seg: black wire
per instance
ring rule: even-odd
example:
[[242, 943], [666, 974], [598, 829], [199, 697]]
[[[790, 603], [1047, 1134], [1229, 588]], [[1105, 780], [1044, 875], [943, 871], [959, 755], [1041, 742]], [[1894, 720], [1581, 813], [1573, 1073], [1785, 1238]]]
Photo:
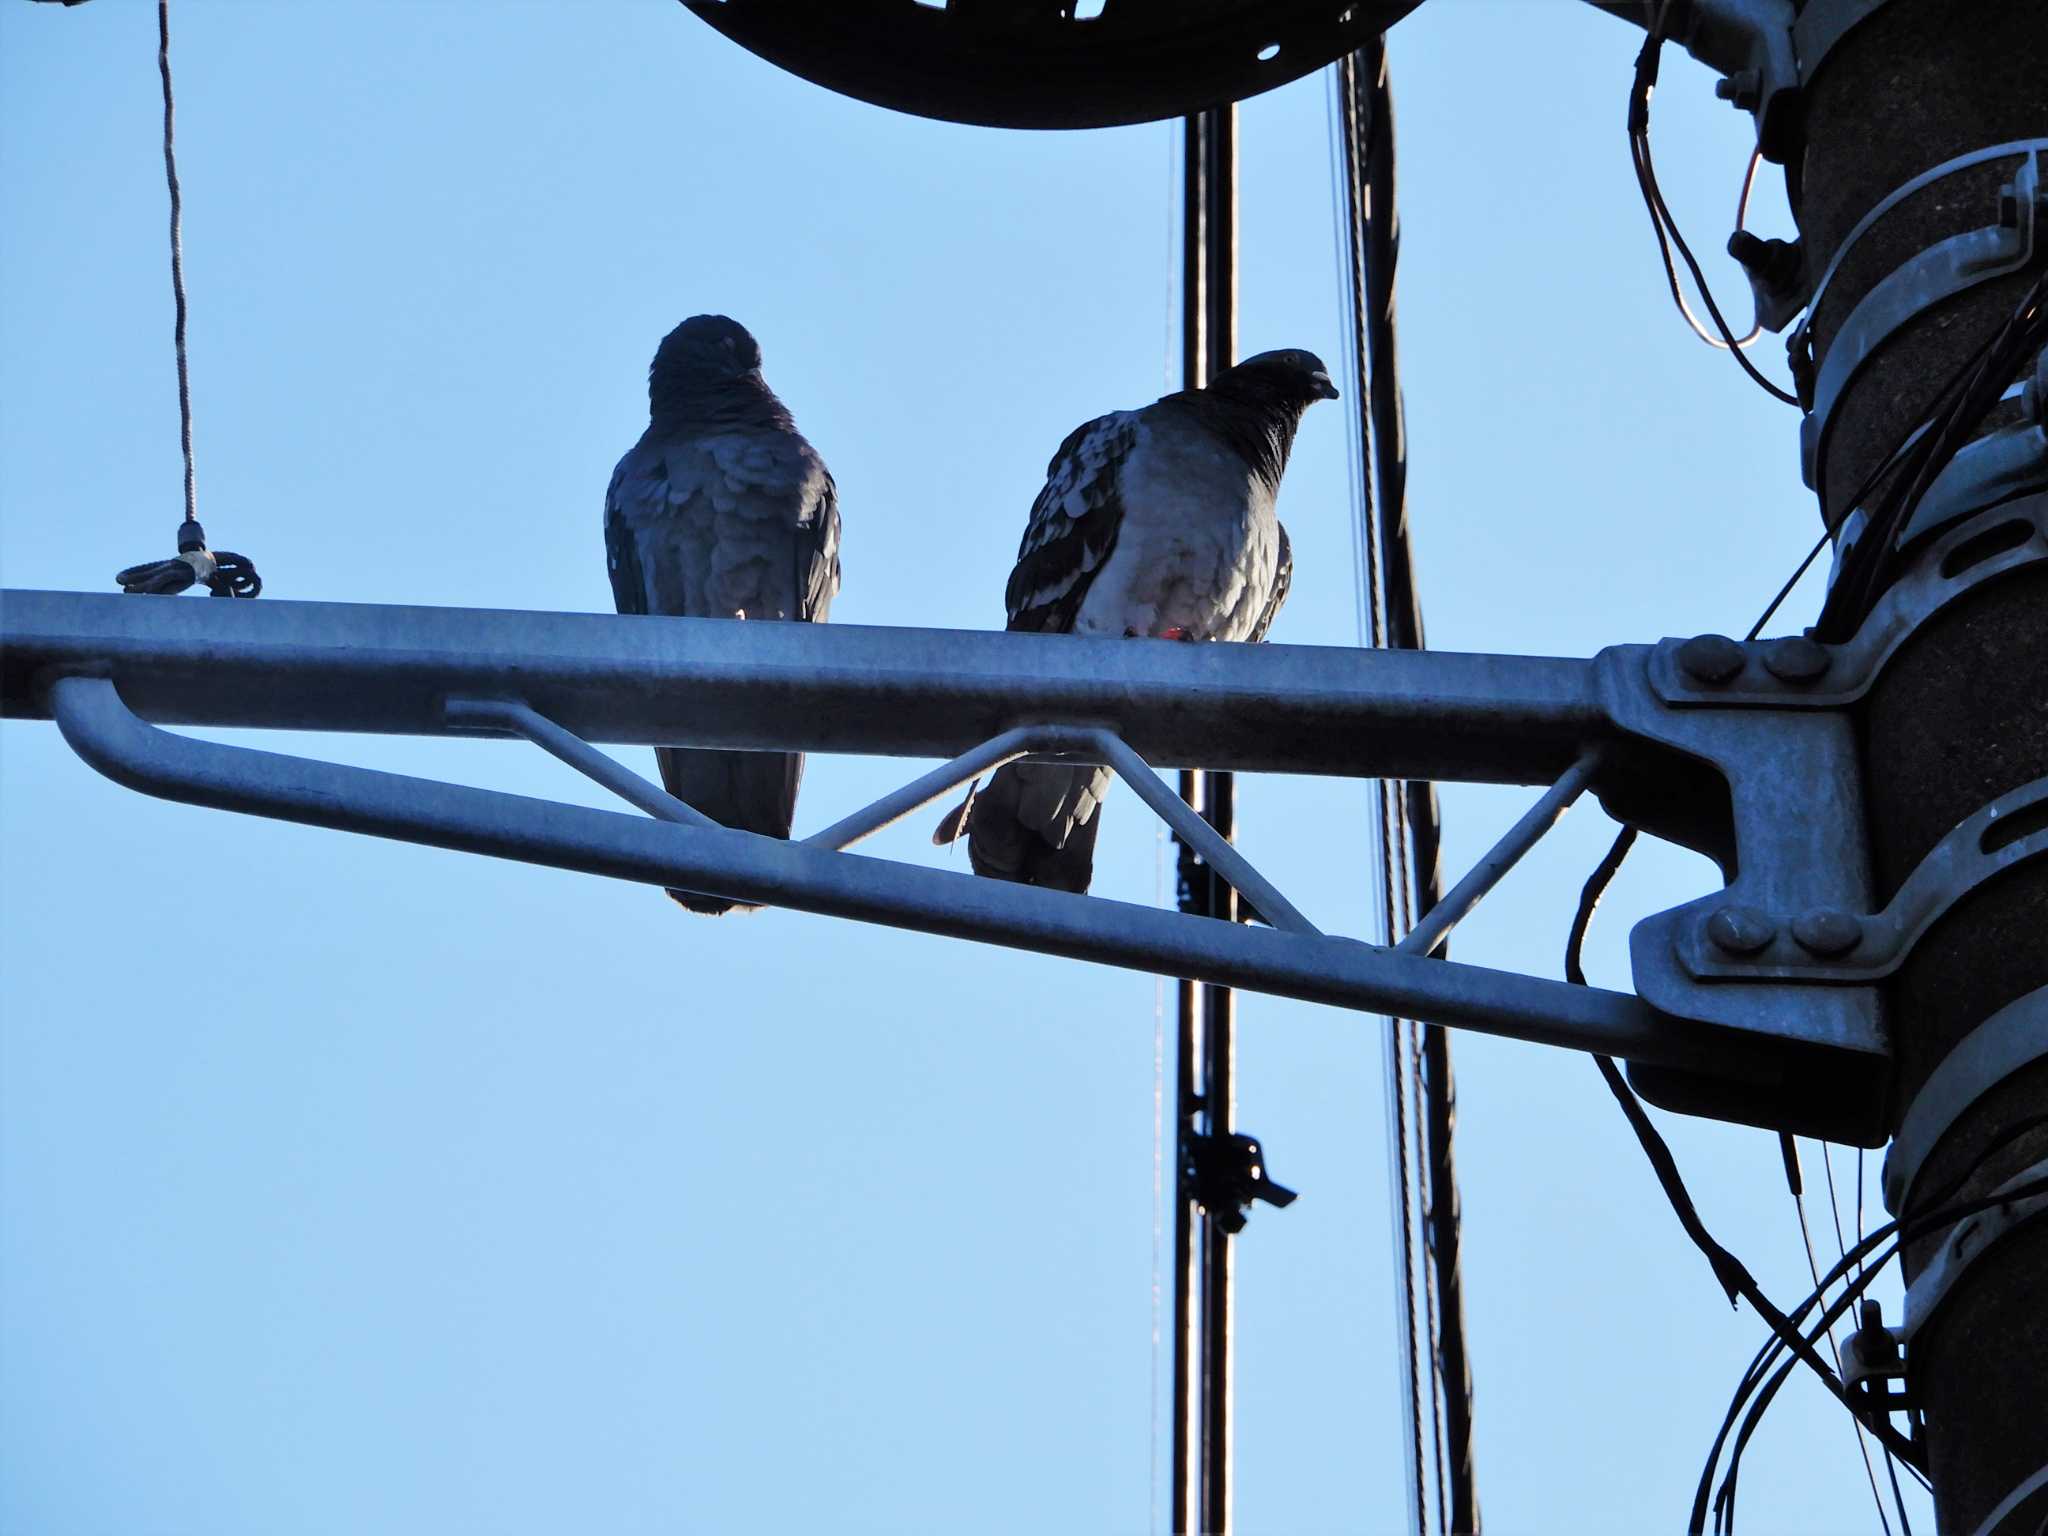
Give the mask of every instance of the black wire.
[[1697, 260], [1668, 208], [1656, 175], [1649, 136], [1649, 104], [1659, 70], [1668, 5], [1659, 5], [1653, 13], [1642, 50], [1638, 54], [1630, 98], [1628, 125], [1632, 163], [1649, 214], [1674, 302], [1694, 327], [1671, 258], [1671, 248], [1675, 245], [1731, 355], [1756, 384], [1780, 401], [1799, 408], [1799, 398], [1770, 380], [1752, 363], [1716, 301]]
[[[1983, 1210], [2048, 1191], [2048, 1177], [2008, 1190], [1948, 1204], [1949, 1197], [1993, 1157], [2048, 1121], [2048, 1113], [2026, 1118], [2010, 1128], [2005, 1136], [1952, 1178], [1924, 1209], [1887, 1223], [1864, 1238], [1822, 1277], [1815, 1290], [1786, 1316], [1794, 1324], [1817, 1305], [1824, 1305], [1826, 1287], [1845, 1280], [1852, 1267], [1860, 1271], [1834, 1303], [1826, 1304], [1807, 1341], [1820, 1336], [1878, 1277], [1886, 1265], [1920, 1234]], [[1736, 1420], [1786, 1342], [1782, 1333], [1773, 1333], [1746, 1370], [1711, 1449], [1696, 1492], [1691, 1532], [1703, 1530], [1707, 1497], [1714, 1468]], [[1872, 1434], [1897, 1452], [1925, 1487], [1924, 1458], [1917, 1446], [1901, 1440], [1888, 1424], [1864, 1421]], [[1791, 1361], [1772, 1377], [1744, 1424], [1750, 1433], [1789, 1372]], [[1890, 1243], [1890, 1247], [1866, 1269], [1861, 1268], [1866, 1256]], [[1732, 1458], [1739, 1462], [1739, 1448], [1749, 1438], [1746, 1432], [1738, 1441]], [[1858, 1410], [1837, 1392], [1854, 1414]]]
[[[1713, 1238], [1700, 1218], [1668, 1146], [1611, 1057], [1596, 1053], [1592, 1058], [1637, 1137], [1681, 1226], [1706, 1258], [1732, 1304], [1744, 1299], [1771, 1328], [1778, 1343], [1807, 1365], [1838, 1400], [1854, 1411], [1845, 1387], [1790, 1318], [1769, 1301], [1741, 1261]], [[1567, 981], [1585, 986], [1582, 958], [1583, 943], [1598, 903], [1636, 840], [1636, 828], [1624, 827], [1585, 884], [1567, 941], [1564, 966]], [[1872, 1433], [1908, 1458], [1918, 1460], [1913, 1446], [1888, 1425], [1872, 1426]], [[1695, 1504], [1695, 1533], [1704, 1525], [1705, 1486]], [[1715, 1460], [1728, 1431], [1726, 1425], [1715, 1447]]]
[[169, 53], [168, 0], [158, 0], [159, 67], [163, 104], [162, 146], [170, 208], [169, 226], [172, 282], [175, 308], [174, 340], [184, 478], [184, 516], [177, 533], [178, 558], [145, 562], [120, 570], [114, 580], [127, 594], [176, 595], [203, 580], [215, 597], [255, 598], [263, 587], [252, 560], [232, 551], [207, 551], [204, 531], [196, 517], [196, 483], [187, 338], [188, 307], [182, 260], [182, 197], [175, 152], [175, 102]]
[[1895, 543], [1934, 481], [1998, 403], [2007, 387], [2048, 343], [2048, 267], [2044, 269], [2015, 310], [1960, 371], [1961, 388], [1953, 402], [1930, 423], [1929, 430], [1907, 451], [1901, 473], [1870, 513], [1864, 535], [1848, 550], [1821, 613], [1816, 631], [1823, 640], [1847, 639], [1881, 595], [1895, 566]]
[[163, 150], [170, 206], [170, 246], [175, 309], [174, 340], [179, 398], [184, 476], [185, 522], [196, 522], [196, 488], [187, 343], [188, 310], [182, 262], [181, 191], [175, 156], [175, 108], [169, 52], [168, 0], [158, 0], [159, 62], [163, 103]]
[[[1843, 503], [1841, 516], [1826, 525], [1816, 542], [1757, 619], [1745, 639], [1754, 640], [1816, 558], [1880, 481], [1904, 464], [1913, 451], [1935, 430], [1938, 421], [1959, 405], [1965, 387], [1997, 342], [2002, 330], [1964, 361], [1920, 411], [1918, 423], [1871, 471]], [[1869, 529], [1858, 544], [1869, 544]]]

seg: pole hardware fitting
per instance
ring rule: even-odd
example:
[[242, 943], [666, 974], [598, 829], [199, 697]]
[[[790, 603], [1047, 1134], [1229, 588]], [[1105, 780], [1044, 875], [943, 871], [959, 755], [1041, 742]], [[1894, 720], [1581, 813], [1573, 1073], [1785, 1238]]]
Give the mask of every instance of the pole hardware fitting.
[[1895, 972], [1924, 934], [1983, 885], [2048, 854], [2048, 776], [1994, 799], [1958, 824], [1929, 851], [1882, 911], [1864, 915], [1835, 906], [1816, 906], [1788, 915], [1731, 903], [1714, 906], [1678, 936], [1678, 956], [1687, 974], [1699, 981], [1774, 979], [1872, 983]]
[[[2033, 375], [2007, 389], [2001, 402], [2019, 400], [2022, 419], [1963, 445], [1933, 481], [1893, 546], [1899, 552], [1982, 509], [2048, 488], [2048, 383], [2048, 349], [2044, 349]], [[1834, 571], [1838, 570], [1868, 526], [1864, 509], [1856, 508], [1843, 522], [1835, 538]]]
[[1921, 1168], [1957, 1122], [1984, 1097], [2014, 1075], [2048, 1057], [2048, 985], [2016, 998], [1977, 1026], [1948, 1052], [1907, 1106], [1883, 1164], [1882, 1185], [1885, 1206], [1895, 1217], [1908, 1209]]
[[1268, 1177], [1261, 1144], [1252, 1136], [1235, 1133], [1219, 1136], [1197, 1132], [1188, 1137], [1184, 1171], [1187, 1193], [1213, 1218], [1224, 1232], [1235, 1235], [1247, 1225], [1249, 1206], [1260, 1200], [1280, 1210], [1298, 1199], [1297, 1192], [1277, 1184]]
[[1666, 35], [1721, 76], [1715, 94], [1756, 118], [1758, 143], [1765, 158], [1782, 165], [1801, 149], [1801, 72], [1794, 39], [1795, 17], [1791, 0], [1677, 0], [1669, 18]]
[[1752, 292], [1757, 322], [1772, 333], [1782, 333], [1807, 304], [1809, 289], [1803, 240], [1788, 241], [1761, 237], [1748, 230], [1736, 230], [1729, 238], [1726, 251], [1744, 270]]
[[[2017, 152], [2023, 156], [2011, 182], [2002, 190], [1992, 223], [1941, 240], [1908, 258], [1867, 292], [1838, 330], [1813, 375], [1812, 399], [1801, 427], [1802, 474], [1825, 504], [1826, 445], [1835, 407], [1864, 366], [1896, 333], [1926, 312], [1981, 285], [2030, 267], [2042, 250], [2036, 234], [2048, 216], [2039, 161], [2043, 141], [2031, 141]], [[1812, 318], [1823, 292], [1817, 287], [1809, 315], [1793, 342], [1795, 351], [1809, 347]], [[1841, 247], [1845, 252], [1867, 226], [1861, 223]], [[1839, 268], [1840, 252], [1827, 276]], [[1963, 163], [1949, 162], [1949, 169], [1963, 169]]]
[[[1826, 646], [1805, 635], [1741, 642], [1717, 634], [1663, 640], [1653, 649], [1648, 668], [1657, 697], [1677, 707], [1839, 710], [1860, 700], [1917, 630], [1951, 603], [1984, 584], [2048, 559], [2048, 486], [1976, 514], [1936, 534], [1911, 569], [1887, 590], [1850, 639]], [[1976, 445], [1982, 451], [1996, 435]]]
[[1910, 1390], [1893, 1390], [1891, 1382], [1901, 1382], [1902, 1389], [1908, 1373], [1903, 1332], [1884, 1325], [1881, 1302], [1866, 1297], [1859, 1304], [1859, 1327], [1840, 1342], [1842, 1382], [1848, 1393], [1852, 1410], [1868, 1421], [1881, 1420], [1892, 1412], [1908, 1410], [1914, 1405]]
[[1934, 1255], [1905, 1292], [1903, 1325], [1897, 1336], [1910, 1355], [1911, 1341], [1937, 1317], [1973, 1264], [2011, 1234], [2048, 1212], [2048, 1188], [2029, 1195], [2009, 1197], [2009, 1193], [2048, 1179], [2048, 1159], [2040, 1160], [2015, 1174], [1989, 1193], [1998, 1201], [1954, 1223]]

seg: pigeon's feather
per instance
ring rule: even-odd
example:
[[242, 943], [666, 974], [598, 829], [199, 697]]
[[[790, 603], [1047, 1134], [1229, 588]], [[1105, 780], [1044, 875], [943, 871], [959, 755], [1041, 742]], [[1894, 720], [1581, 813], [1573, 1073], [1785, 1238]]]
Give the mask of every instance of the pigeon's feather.
[[[1209, 389], [1171, 395], [1144, 409], [1101, 416], [1070, 433], [1048, 466], [1047, 483], [1034, 503], [1006, 593], [1009, 629], [1232, 641], [1263, 640], [1287, 595], [1292, 553], [1273, 509], [1300, 413], [1310, 400], [1335, 394], [1319, 362], [1298, 353], [1266, 355], [1224, 375]], [[1017, 762], [1003, 768], [941, 822], [933, 840], [944, 844], [966, 830], [976, 873], [1077, 892], [1088, 888], [1108, 769]]]
[[1071, 632], [1077, 612], [1100, 570], [1114, 551], [1125, 513], [1122, 497], [1122, 471], [1136, 443], [1138, 413], [1124, 412], [1096, 418], [1070, 433], [1048, 464], [1046, 484], [1034, 502], [1006, 590], [1007, 628], [1014, 631]]
[[[823, 622], [839, 585], [839, 517], [835, 486], [820, 456], [798, 432], [756, 373], [734, 385], [737, 406], [726, 410], [715, 396], [694, 410], [662, 412], [616, 468], [606, 497], [605, 534], [615, 603], [620, 613]], [[655, 754], [666, 790], [723, 825], [779, 838], [789, 837], [802, 769], [802, 754], [661, 748]], [[691, 910], [716, 914], [740, 905], [723, 898], [670, 892]]]

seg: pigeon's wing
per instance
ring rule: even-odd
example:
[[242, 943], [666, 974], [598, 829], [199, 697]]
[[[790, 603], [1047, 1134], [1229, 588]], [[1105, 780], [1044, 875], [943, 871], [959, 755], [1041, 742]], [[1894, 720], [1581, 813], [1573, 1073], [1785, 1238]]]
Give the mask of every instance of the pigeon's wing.
[[840, 519], [835, 482], [819, 460], [817, 481], [807, 510], [800, 513], [794, 541], [794, 585], [798, 609], [793, 616], [804, 621], [824, 622], [840, 585]]
[[608, 569], [617, 611], [623, 614], [684, 613], [685, 599], [680, 573], [671, 569], [681, 551], [670, 546], [669, 488], [664, 458], [659, 449], [643, 443], [626, 453], [615, 469], [606, 493], [604, 524]]
[[1278, 548], [1272, 588], [1265, 604], [1248, 638], [1252, 642], [1259, 642], [1265, 639], [1290, 591], [1292, 568], [1291, 542], [1283, 525], [1278, 525]]
[[[621, 460], [607, 494], [605, 525], [608, 562], [616, 606], [621, 613], [759, 619], [823, 619], [838, 584], [838, 516], [832, 480], [814, 451], [794, 432], [710, 437], [669, 444], [644, 441]], [[802, 771], [802, 754], [662, 748], [655, 753], [666, 790], [726, 826], [786, 839], [789, 834]], [[715, 914], [735, 905], [724, 898], [672, 891], [686, 907]]]
[[1006, 592], [1009, 630], [1069, 632], [1090, 586], [1115, 547], [1124, 516], [1123, 471], [1138, 438], [1137, 412], [1118, 412], [1089, 421], [1069, 435], [1048, 463], [1047, 482], [1033, 505]]

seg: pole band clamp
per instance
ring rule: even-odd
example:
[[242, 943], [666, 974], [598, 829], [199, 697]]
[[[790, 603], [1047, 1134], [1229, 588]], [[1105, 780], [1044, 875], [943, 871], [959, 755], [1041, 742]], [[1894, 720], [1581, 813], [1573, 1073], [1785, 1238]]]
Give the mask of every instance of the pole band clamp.
[[2010, 1533], [2005, 1529], [2007, 1521], [2037, 1494], [2048, 1488], [2048, 1465], [2043, 1465], [2011, 1490], [1977, 1527], [1971, 1536], [2032, 1536], [2022, 1527], [2015, 1527]]
[[[1932, 1321], [1969, 1267], [2002, 1239], [2048, 1211], [2048, 1190], [2016, 1198], [2004, 1199], [1956, 1222], [1943, 1240], [1935, 1256], [1905, 1293], [1903, 1326], [1899, 1336], [1910, 1352], [1911, 1340]], [[2048, 1178], [2048, 1159], [2042, 1159], [2019, 1172], [1991, 1192], [1993, 1198]]]
[[1907, 1109], [1883, 1166], [1883, 1195], [1887, 1209], [1895, 1216], [1906, 1210], [1920, 1169], [1956, 1122], [1984, 1096], [2014, 1074], [2048, 1056], [2048, 985], [2019, 997], [1981, 1023], [1950, 1051], [1921, 1087]]
[[1858, 303], [1832, 341], [1815, 377], [1812, 404], [1801, 426], [1802, 470], [1806, 483], [1825, 499], [1826, 442], [1835, 405], [1868, 361], [1902, 328], [1927, 311], [1984, 284], [2028, 267], [2039, 253], [2044, 201], [2038, 149], [2029, 149], [2000, 200], [1999, 218], [1991, 224], [1943, 239], [1907, 260], [1877, 284]]

